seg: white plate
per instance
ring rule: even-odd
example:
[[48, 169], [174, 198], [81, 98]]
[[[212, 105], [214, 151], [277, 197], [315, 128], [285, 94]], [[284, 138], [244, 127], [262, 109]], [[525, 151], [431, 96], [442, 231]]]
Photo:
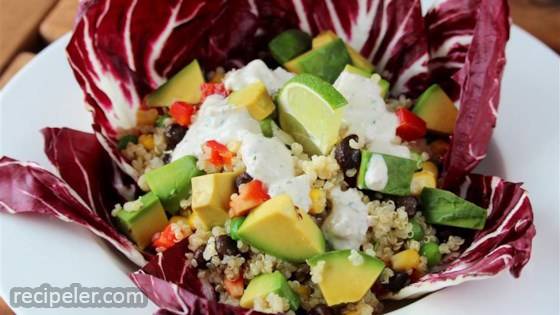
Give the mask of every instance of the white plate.
[[[525, 269], [521, 279], [515, 280], [506, 273], [492, 279], [468, 283], [433, 294], [393, 313], [397, 315], [412, 314], [446, 315], [451, 314], [495, 314], [499, 311], [505, 314], [558, 314], [559, 285], [558, 232], [558, 166], [559, 136], [558, 125], [559, 91], [559, 57], [529, 35], [514, 26], [507, 51], [508, 61], [504, 78], [499, 120], [487, 158], [479, 168], [484, 173], [502, 176], [510, 180], [525, 182], [534, 206], [537, 230], [532, 259]], [[63, 287], [77, 281], [84, 286], [131, 286], [126, 274], [130, 269], [103, 243], [81, 228], [55, 220], [30, 215], [22, 216], [0, 215], [0, 284], [0, 294], [8, 300], [10, 288], [17, 286], [38, 286], [45, 282]], [[37, 131], [46, 126], [67, 126], [89, 131], [90, 117], [82, 107], [82, 96], [65, 60], [64, 47], [68, 39], [68, 35], [46, 49], [17, 75], [3, 91], [0, 144], [2, 153], [18, 159], [36, 161], [45, 166], [49, 165], [43, 153], [42, 138]], [[16, 309], [17, 314], [76, 314], [76, 309]], [[104, 309], [102, 314], [139, 314], [135, 309]], [[79, 314], [99, 314], [99, 309], [83, 309]], [[141, 313], [151, 314], [155, 307], [151, 305]]]

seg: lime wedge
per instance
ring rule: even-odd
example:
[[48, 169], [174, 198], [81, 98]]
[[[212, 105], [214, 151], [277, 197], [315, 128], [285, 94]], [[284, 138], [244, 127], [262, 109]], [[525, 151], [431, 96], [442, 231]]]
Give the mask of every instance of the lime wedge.
[[327, 155], [338, 141], [342, 118], [342, 111], [347, 102], [345, 98], [329, 83], [311, 74], [301, 74], [288, 81], [281, 90], [278, 96], [280, 127], [295, 138], [303, 147], [307, 154]]

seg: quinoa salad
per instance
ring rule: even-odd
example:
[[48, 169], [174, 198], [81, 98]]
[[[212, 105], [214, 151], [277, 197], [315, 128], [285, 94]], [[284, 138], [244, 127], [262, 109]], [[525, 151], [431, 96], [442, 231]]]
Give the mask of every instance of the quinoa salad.
[[313, 38], [301, 31], [289, 30], [278, 35], [268, 45], [277, 65], [257, 59], [240, 68], [225, 72], [223, 67], [204, 72], [195, 60], [146, 98], [137, 115], [137, 128], [121, 131], [118, 147], [139, 175], [138, 185], [146, 193], [137, 200], [116, 205], [112, 213], [122, 230], [142, 250], [164, 252], [179, 242], [188, 240], [188, 250], [184, 254], [200, 278], [212, 285], [220, 302], [266, 313], [371, 315], [383, 313], [383, 299], [457, 257], [475, 231], [484, 228], [487, 211], [439, 187], [437, 181], [443, 157], [448, 149], [448, 135], [453, 132], [457, 111], [450, 99], [438, 85], [432, 85], [417, 99], [389, 96], [389, 84], [368, 61], [331, 32], [324, 32]]

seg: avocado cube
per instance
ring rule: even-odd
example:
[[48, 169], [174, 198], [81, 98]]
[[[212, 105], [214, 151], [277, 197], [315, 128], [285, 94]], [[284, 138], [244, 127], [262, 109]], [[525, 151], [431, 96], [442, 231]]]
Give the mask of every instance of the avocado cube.
[[230, 197], [235, 191], [235, 179], [238, 174], [233, 172], [219, 173], [205, 175], [192, 178], [192, 209], [196, 214], [206, 229], [210, 230], [213, 226], [223, 226], [229, 217], [228, 213]]
[[288, 300], [291, 310], [296, 311], [299, 307], [300, 303], [299, 296], [292, 290], [283, 274], [276, 270], [275, 272], [261, 275], [251, 280], [244, 292], [243, 296], [241, 297], [240, 304], [241, 307], [249, 309], [253, 308], [254, 299], [258, 297], [265, 298], [268, 294], [273, 293], [277, 294], [279, 296]]
[[352, 303], [361, 300], [371, 288], [386, 266], [383, 261], [379, 259], [358, 251], [352, 250], [338, 250], [319, 255], [312, 258], [307, 261], [313, 275], [320, 280], [318, 284], [324, 298], [329, 306], [338, 305], [344, 303]]
[[478, 206], [473, 203], [461, 198], [450, 191], [434, 188], [425, 187], [422, 191], [421, 198], [423, 213], [428, 223], [433, 224], [443, 225], [463, 228], [480, 230], [484, 228], [487, 216], [487, 210]]
[[177, 73], [165, 83], [156, 90], [147, 96], [145, 100], [148, 106], [157, 107], [169, 107], [176, 101], [182, 101], [191, 104], [196, 104], [201, 102], [201, 91], [200, 86], [205, 82], [203, 73], [197, 60], [195, 59], [188, 65]]
[[[418, 167], [417, 162], [414, 160], [362, 150], [361, 155], [361, 162], [358, 174], [358, 188], [372, 190], [388, 194], [403, 196], [411, 195], [411, 183], [414, 173]], [[368, 185], [368, 181], [381, 180], [374, 186]]]
[[427, 129], [432, 132], [443, 134], [449, 134], [453, 133], [458, 113], [458, 111], [453, 102], [445, 92], [439, 85], [434, 84], [421, 94], [417, 100], [413, 110], [415, 114], [426, 122]]
[[[372, 63], [364, 57], [358, 52], [351, 47], [350, 45], [346, 44], [346, 47], [351, 59], [353, 65], [371, 74], [376, 70]], [[330, 31], [325, 31], [320, 34], [313, 39], [312, 44], [312, 49], [315, 49], [324, 45], [334, 40], [339, 38], [334, 32]]]
[[322, 232], [310, 216], [303, 212], [297, 212], [295, 207], [291, 199], [288, 195], [284, 194], [272, 198], [260, 205], [249, 214], [237, 232], [240, 239], [256, 248], [266, 253], [291, 262], [302, 262], [311, 257], [325, 252], [325, 242]]
[[310, 51], [284, 64], [284, 67], [290, 71], [300, 74], [303, 73], [307, 73], [315, 75], [332, 84], [343, 70], [346, 65], [352, 63], [345, 45], [341, 39], [336, 39], [331, 42]]
[[197, 159], [192, 156], [186, 156], [162, 167], [151, 171], [145, 174], [146, 181], [149, 187], [157, 196], [161, 201], [165, 209], [169, 214], [174, 215], [180, 208], [180, 202], [184, 199], [188, 199], [191, 195], [191, 178], [204, 174], [196, 166]]
[[140, 249], [144, 249], [151, 244], [151, 241], [154, 234], [161, 231], [166, 227], [168, 220], [163, 207], [157, 196], [152, 192], [151, 192], [139, 198], [141, 205], [140, 209], [133, 211], [120, 210], [117, 214], [118, 225], [121, 231], [129, 236], [129, 238], [135, 242]]
[[262, 81], [258, 81], [232, 93], [228, 98], [229, 103], [236, 106], [245, 107], [253, 118], [260, 121], [264, 119], [274, 112], [275, 108], [273, 100], [269, 95], [266, 87]]
[[311, 48], [311, 37], [306, 33], [300, 30], [293, 29], [282, 32], [269, 42], [269, 48], [272, 55], [278, 63], [283, 64], [303, 53]]

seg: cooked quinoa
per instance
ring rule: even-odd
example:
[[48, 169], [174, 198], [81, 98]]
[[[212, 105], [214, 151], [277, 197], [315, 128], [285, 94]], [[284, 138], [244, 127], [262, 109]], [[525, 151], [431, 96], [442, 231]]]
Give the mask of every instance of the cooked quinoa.
[[[304, 152], [303, 146], [274, 125], [275, 137], [284, 143], [294, 167], [294, 176], [308, 176], [310, 180], [312, 206], [308, 209], [297, 209], [301, 213], [309, 213], [312, 219], [326, 235], [325, 221], [335, 210], [335, 204], [330, 196], [333, 191], [357, 194], [358, 207], [364, 207], [364, 237], [351, 250], [347, 260], [354, 266], [362, 266], [367, 258], [375, 257], [384, 262], [387, 267], [382, 270], [373, 288], [359, 301], [346, 304], [337, 309], [341, 314], [362, 315], [380, 314], [383, 310], [382, 298], [384, 294], [394, 289], [393, 280], [400, 274], [412, 278], [431, 272], [426, 256], [420, 256], [415, 267], [399, 271], [391, 268], [391, 259], [397, 254], [406, 250], [421, 254], [423, 243], [436, 242], [443, 259], [455, 257], [466, 240], [453, 234], [442, 240], [438, 239], [436, 228], [427, 223], [420, 209], [410, 209], [396, 197], [375, 192], [363, 192], [347, 181], [358, 176], [360, 164], [347, 168], [342, 167], [336, 151], [340, 144], [327, 155], [309, 155]], [[326, 262], [320, 261], [310, 268], [306, 263], [291, 263], [266, 253], [242, 241], [232, 239], [232, 219], [228, 219], [224, 225], [207, 230], [199, 218], [193, 214], [193, 198], [180, 199], [177, 216], [184, 219], [169, 224], [176, 242], [188, 238], [188, 251], [185, 255], [192, 267], [197, 268], [199, 277], [211, 284], [218, 295], [220, 302], [236, 306], [240, 306], [240, 296], [232, 296], [228, 288], [230, 282], [239, 280], [246, 285], [258, 276], [278, 271], [287, 279], [289, 286], [299, 297], [302, 308], [307, 311], [327, 305], [319, 285], [323, 280]], [[187, 131], [187, 127], [178, 126], [175, 120], [167, 116], [167, 109], [160, 109], [160, 120], [157, 126], [144, 126], [128, 132], [138, 136], [138, 142], [129, 142], [122, 152], [139, 175], [138, 184], [143, 191], [150, 191], [144, 174], [170, 163], [172, 153]], [[215, 154], [210, 147], [203, 145], [195, 165], [206, 174], [234, 172], [238, 175], [230, 201], [240, 197], [242, 187], [252, 178], [241, 178], [247, 168], [241, 155], [242, 141], [233, 140], [223, 144], [231, 156], [227, 163], [217, 164], [211, 160]], [[287, 299], [274, 293], [270, 293], [265, 296], [258, 296], [252, 301], [254, 310], [266, 313], [283, 313], [294, 314]], [[429, 161], [432, 152], [425, 140], [406, 142], [396, 135], [388, 141], [392, 144], [406, 146], [420, 151], [419, 162]], [[114, 216], [120, 211], [136, 211], [142, 207], [141, 201], [137, 200], [115, 205]], [[410, 108], [412, 100], [402, 97], [388, 100], [387, 108]], [[367, 147], [364, 139], [357, 136], [348, 140], [348, 150], [358, 151]], [[423, 232], [422, 239], [413, 239], [413, 224], [419, 225]], [[351, 125], [343, 125], [340, 131], [342, 139]], [[217, 69], [215, 74], [223, 77], [224, 69]], [[371, 80], [377, 82], [382, 78], [375, 74]], [[165, 251], [165, 247], [155, 247], [156, 252]], [[153, 239], [160, 237], [158, 232]]]

